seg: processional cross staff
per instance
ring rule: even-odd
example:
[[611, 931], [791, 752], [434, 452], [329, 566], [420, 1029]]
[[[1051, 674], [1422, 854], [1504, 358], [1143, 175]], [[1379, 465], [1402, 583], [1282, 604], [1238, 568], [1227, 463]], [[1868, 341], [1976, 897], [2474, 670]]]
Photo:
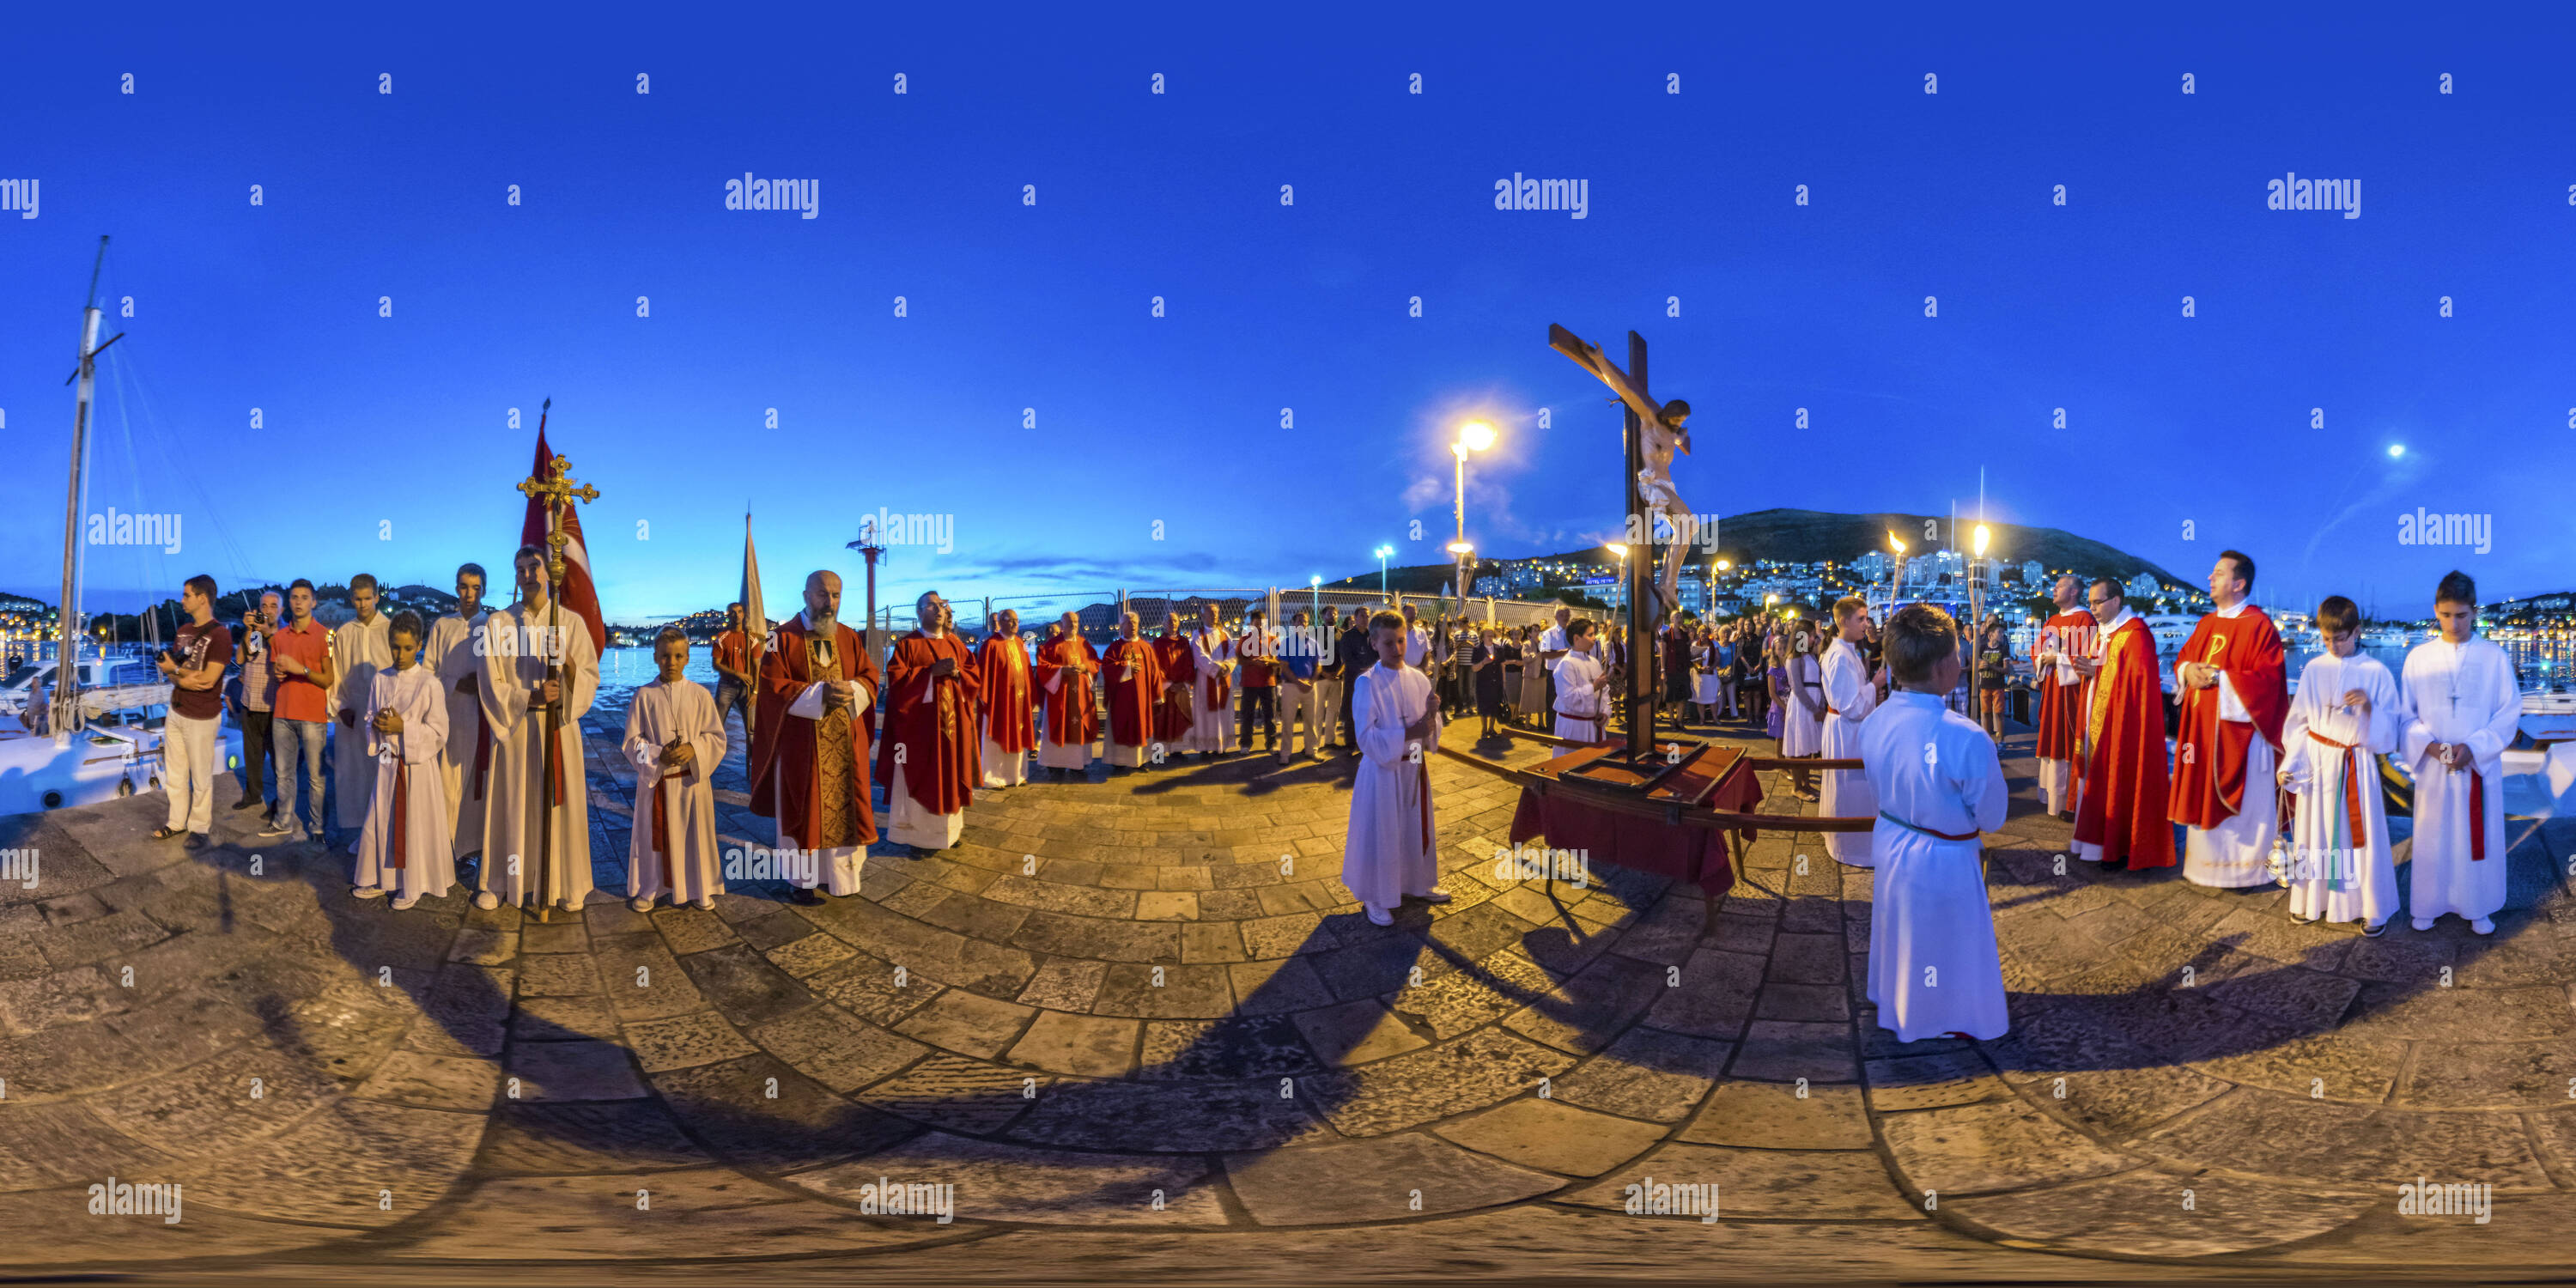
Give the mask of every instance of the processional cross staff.
[[[542, 472], [516, 485], [530, 499], [546, 497], [548, 590], [549, 606], [547, 629], [547, 682], [559, 682], [561, 678], [559, 621], [565, 565], [564, 550], [570, 539], [562, 523], [567, 508], [575, 501], [594, 502], [601, 493], [591, 485], [574, 486], [568, 458], [556, 454]], [[556, 803], [552, 789], [561, 770], [559, 737], [561, 708], [559, 700], [544, 704], [544, 764], [540, 790], [542, 804], [538, 856], [538, 914], [540, 922], [548, 922], [554, 898], [551, 857], [552, 828]], [[541, 406], [540, 436], [551, 404], [550, 397]]]

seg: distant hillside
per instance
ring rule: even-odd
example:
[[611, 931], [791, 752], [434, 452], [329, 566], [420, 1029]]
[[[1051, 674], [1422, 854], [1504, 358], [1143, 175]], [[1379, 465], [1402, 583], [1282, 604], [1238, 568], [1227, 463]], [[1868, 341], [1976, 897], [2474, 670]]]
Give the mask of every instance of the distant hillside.
[[[1893, 529], [1917, 555], [1928, 547], [1920, 538], [1927, 520], [1938, 520], [1945, 538], [1949, 536], [1947, 516], [1890, 513], [1850, 514], [1790, 509], [1771, 509], [1720, 519], [1717, 554], [1742, 565], [1765, 559], [1804, 564], [1826, 560], [1846, 562], [1872, 550], [1886, 550], [1887, 534]], [[2144, 571], [2164, 583], [2188, 587], [2198, 583], [2117, 548], [2054, 528], [2024, 526], [1989, 522], [1989, 555], [2016, 565], [2034, 558], [2049, 570], [2072, 569], [2086, 576], [2108, 574], [2124, 580]], [[1454, 577], [1454, 564], [1432, 564], [1388, 569], [1388, 586], [1409, 593], [1433, 593]], [[1617, 558], [1597, 544], [1554, 555], [1524, 557], [1615, 566]], [[1327, 585], [1348, 588], [1374, 587], [1379, 573], [1372, 569]], [[1948, 547], [1946, 540], [1928, 548]]]

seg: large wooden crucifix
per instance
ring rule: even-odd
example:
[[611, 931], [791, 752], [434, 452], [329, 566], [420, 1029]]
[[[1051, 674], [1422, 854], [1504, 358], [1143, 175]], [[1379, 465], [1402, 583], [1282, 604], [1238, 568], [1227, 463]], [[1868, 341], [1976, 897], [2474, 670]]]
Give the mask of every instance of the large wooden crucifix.
[[[1630, 717], [1627, 742], [1630, 755], [1643, 757], [1651, 750], [1656, 726], [1654, 672], [1662, 657], [1653, 632], [1664, 615], [1678, 608], [1678, 572], [1689, 539], [1688, 511], [1670, 479], [1673, 452], [1689, 453], [1688, 403], [1679, 399], [1659, 404], [1647, 390], [1647, 343], [1634, 330], [1628, 333], [1628, 364], [1625, 371], [1610, 362], [1602, 351], [1559, 325], [1550, 324], [1549, 344], [1607, 384], [1624, 405], [1624, 510], [1628, 542], [1637, 555], [1623, 565], [1629, 652], [1626, 684]], [[1656, 515], [1669, 515], [1674, 529], [1660, 578], [1653, 576]]]

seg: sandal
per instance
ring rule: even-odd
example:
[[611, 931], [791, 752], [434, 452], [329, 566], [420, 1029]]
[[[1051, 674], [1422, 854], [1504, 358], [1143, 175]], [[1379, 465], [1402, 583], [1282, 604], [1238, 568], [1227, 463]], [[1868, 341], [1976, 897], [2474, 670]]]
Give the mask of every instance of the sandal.
[[184, 830], [163, 826], [150, 834], [150, 839], [157, 841], [164, 841], [177, 838], [186, 834]]

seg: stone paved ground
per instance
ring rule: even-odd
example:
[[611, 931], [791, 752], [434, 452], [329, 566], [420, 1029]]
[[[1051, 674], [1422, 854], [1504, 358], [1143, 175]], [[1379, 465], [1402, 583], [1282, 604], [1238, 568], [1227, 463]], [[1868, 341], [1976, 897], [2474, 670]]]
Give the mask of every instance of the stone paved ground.
[[[0, 888], [0, 1215], [0, 1269], [285, 1280], [450, 1281], [478, 1266], [544, 1282], [626, 1271], [689, 1279], [745, 1258], [779, 1281], [863, 1271], [922, 1279], [1520, 1277], [2013, 1279], [2511, 1273], [2558, 1267], [2576, 1223], [2576, 906], [2561, 897], [2576, 825], [2514, 823], [2515, 904], [2492, 939], [2398, 928], [2380, 940], [2287, 922], [2277, 890], [2228, 894], [2058, 862], [2067, 831], [2022, 800], [1988, 852], [2014, 1027], [2002, 1041], [1892, 1043], [1860, 996], [1870, 877], [1830, 863], [1813, 833], [1764, 837], [1724, 899], [1611, 870], [1587, 889], [1497, 879], [1490, 858], [1511, 817], [1512, 790], [1446, 759], [1433, 765], [1451, 904], [1371, 928], [1336, 882], [1346, 771], [1256, 758], [983, 795], [958, 849], [927, 860], [872, 856], [864, 896], [797, 908], [772, 884], [742, 886], [714, 909], [634, 914], [603, 890], [578, 919], [542, 924], [450, 897], [402, 914], [349, 897], [345, 857], [261, 847], [232, 813], [203, 854], [148, 842], [158, 798], [0, 822], [0, 845], [40, 851], [39, 885]], [[2493, 1185], [2493, 1220], [2397, 1215], [2396, 1185], [2419, 1178]], [[110, 1179], [183, 1184], [183, 1220], [86, 1215], [87, 1186]], [[602, 885], [621, 882], [630, 783], [595, 761], [590, 770]], [[1723, 1220], [1625, 1215], [1626, 1185], [1717, 1183]], [[861, 1211], [877, 1180], [954, 1184], [954, 1222]], [[730, 840], [767, 838], [741, 806], [738, 752], [725, 798]], [[594, 748], [622, 717], [595, 712]]]

